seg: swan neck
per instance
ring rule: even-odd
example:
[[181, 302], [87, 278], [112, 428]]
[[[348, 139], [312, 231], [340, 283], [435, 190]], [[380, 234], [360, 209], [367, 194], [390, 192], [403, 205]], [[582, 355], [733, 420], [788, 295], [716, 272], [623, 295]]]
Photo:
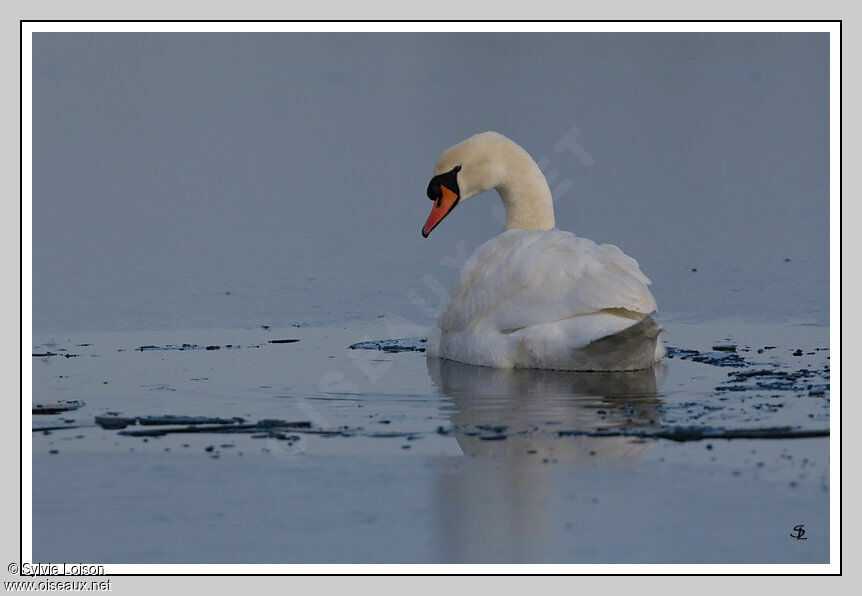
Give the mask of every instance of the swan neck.
[[508, 163], [506, 180], [496, 186], [505, 208], [506, 218], [504, 230], [515, 229], [538, 230], [551, 230], [556, 228], [552, 195], [544, 175], [535, 162], [523, 149], [523, 154], [511, 156]]

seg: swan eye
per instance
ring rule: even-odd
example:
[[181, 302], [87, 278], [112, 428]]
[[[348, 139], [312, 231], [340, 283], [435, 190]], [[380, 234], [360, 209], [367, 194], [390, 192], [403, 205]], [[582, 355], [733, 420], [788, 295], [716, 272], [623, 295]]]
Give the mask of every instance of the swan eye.
[[459, 165], [453, 169], [453, 172], [457, 173], [458, 172], [461, 170], [461, 166]]

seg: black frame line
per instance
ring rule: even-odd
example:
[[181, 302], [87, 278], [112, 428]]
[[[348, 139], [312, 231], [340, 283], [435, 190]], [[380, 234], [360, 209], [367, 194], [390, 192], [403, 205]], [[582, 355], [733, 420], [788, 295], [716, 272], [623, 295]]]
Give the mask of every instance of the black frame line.
[[[576, 19], [332, 19], [140, 19], [20, 19], [19, 24], [19, 329], [19, 345], [23, 345], [23, 23], [441, 23], [698, 23], [839, 23], [839, 29], [839, 195], [839, 344], [843, 347], [843, 332], [841, 325], [843, 306], [843, 232], [841, 224], [843, 220], [843, 79], [843, 19]], [[843, 577], [844, 536], [842, 525], [839, 521], [839, 534], [840, 552], [837, 573], [628, 573], [392, 573], [189, 573], [156, 573], [150, 574], [112, 573], [108, 577], [243, 577], [336, 576], [354, 577], [409, 576], [591, 576], [628, 576], [639, 577], [662, 576], [716, 576], [729, 577], [768, 576], [836, 576]], [[23, 352], [19, 352], [19, 563], [23, 561]], [[842, 439], [839, 445], [839, 518], [843, 521], [843, 408], [838, 421]], [[843, 397], [843, 374], [839, 380], [839, 391]], [[843, 348], [839, 361], [843, 371]], [[830, 172], [834, 156], [830, 155]], [[830, 332], [833, 314], [830, 310]], [[19, 566], [19, 577], [24, 577]]]

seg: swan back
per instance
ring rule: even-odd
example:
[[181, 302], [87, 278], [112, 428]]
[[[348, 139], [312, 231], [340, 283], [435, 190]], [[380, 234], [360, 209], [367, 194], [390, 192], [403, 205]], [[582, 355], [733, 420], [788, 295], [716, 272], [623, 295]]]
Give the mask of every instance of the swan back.
[[504, 332], [552, 321], [556, 321], [609, 309], [631, 312], [638, 319], [656, 310], [656, 302], [648, 288], [650, 281], [640, 270], [636, 261], [611, 244], [599, 245], [592, 241], [567, 232], [557, 231], [550, 233], [538, 231], [510, 230], [480, 246], [463, 267], [449, 302], [440, 315], [437, 323], [443, 331], [459, 331], [479, 322]]

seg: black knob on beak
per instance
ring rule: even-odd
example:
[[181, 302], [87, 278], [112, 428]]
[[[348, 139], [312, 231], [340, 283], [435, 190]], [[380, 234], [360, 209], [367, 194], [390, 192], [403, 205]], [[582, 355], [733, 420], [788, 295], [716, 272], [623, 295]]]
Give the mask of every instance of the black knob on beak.
[[441, 185], [443, 185], [458, 195], [458, 189], [457, 174], [461, 169], [460, 165], [447, 172], [433, 177], [429, 183], [427, 190], [427, 194], [428, 198], [436, 201], [442, 196]]
[[442, 192], [440, 186], [439, 180], [440, 176], [435, 176], [429, 183], [427, 190], [427, 194], [428, 198], [435, 201], [441, 197]]

